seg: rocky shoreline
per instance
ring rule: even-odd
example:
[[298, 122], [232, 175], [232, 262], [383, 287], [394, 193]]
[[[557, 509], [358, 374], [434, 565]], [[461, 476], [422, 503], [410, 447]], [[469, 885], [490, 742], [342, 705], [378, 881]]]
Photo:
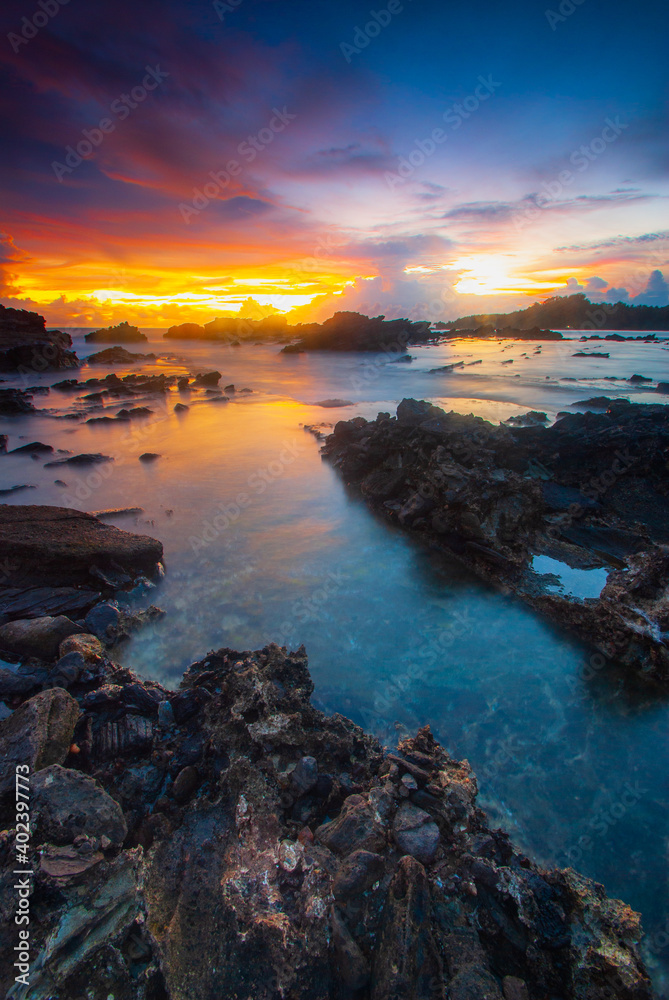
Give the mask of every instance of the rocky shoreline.
[[[293, 653], [272, 643], [257, 652], [219, 649], [189, 667], [176, 691], [143, 680], [115, 662], [113, 649], [124, 634], [123, 612], [109, 599], [112, 580], [84, 617], [27, 615], [17, 637], [15, 621], [0, 627], [0, 648], [14, 625], [13, 661], [0, 672], [3, 835], [2, 955], [14, 949], [14, 770], [19, 763], [31, 767], [30, 911], [31, 915], [29, 990], [14, 983], [15, 971], [6, 956], [0, 966], [0, 986], [10, 998], [88, 997], [121, 1000], [186, 1000], [209, 997], [380, 1000], [395, 998], [480, 1000], [649, 1000], [654, 996], [639, 953], [640, 928], [637, 914], [570, 869], [545, 871], [523, 856], [501, 830], [491, 830], [476, 803], [477, 785], [468, 763], [452, 760], [424, 728], [390, 753], [343, 716], [326, 716], [309, 703], [313, 687], [303, 646]], [[106, 553], [124, 551], [128, 587], [163, 553], [159, 542], [102, 525], [93, 529], [87, 518], [77, 531], [105, 534]], [[70, 565], [41, 581], [69, 585], [71, 596], [86, 589], [103, 546], [84, 557], [81, 541], [78, 577]], [[25, 572], [7, 582], [29, 584], [36, 552], [19, 551]]]
[[[478, 417], [447, 413], [427, 402], [404, 399], [393, 418], [386, 412], [369, 422], [359, 417], [338, 423], [322, 448], [344, 479], [378, 515], [453, 555], [485, 580], [518, 597], [560, 626], [572, 631], [609, 661], [621, 662], [637, 676], [665, 685], [669, 680], [669, 604], [665, 585], [669, 568], [669, 495], [666, 472], [669, 455], [669, 407], [607, 400], [605, 412], [562, 413], [551, 427], [545, 426], [546, 414], [528, 414], [528, 420], [495, 426]], [[585, 597], [570, 592], [566, 578], [575, 575], [590, 586], [600, 578], [599, 588]]]

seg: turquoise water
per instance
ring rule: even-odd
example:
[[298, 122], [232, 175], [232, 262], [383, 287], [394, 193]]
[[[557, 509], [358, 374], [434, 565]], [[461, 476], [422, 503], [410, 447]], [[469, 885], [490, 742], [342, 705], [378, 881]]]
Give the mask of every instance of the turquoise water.
[[[152, 416], [131, 424], [99, 425], [56, 419], [63, 408], [81, 409], [84, 404], [56, 391], [34, 400], [51, 414], [0, 420], [0, 433], [10, 434], [10, 448], [36, 439], [75, 452], [100, 451], [116, 460], [89, 473], [49, 469], [25, 456], [0, 458], [0, 488], [23, 483], [36, 486], [11, 498], [12, 503], [59, 503], [87, 510], [141, 505], [145, 514], [112, 522], [162, 539], [165, 549], [166, 578], [139, 602], [159, 604], [167, 613], [166, 619], [138, 634], [122, 651], [123, 660], [143, 674], [175, 685], [187, 664], [221, 644], [248, 650], [272, 641], [307, 647], [316, 688], [314, 702], [328, 712], [341, 711], [388, 743], [428, 722], [452, 755], [468, 758], [478, 774], [482, 805], [535, 859], [550, 864], [572, 864], [642, 912], [649, 937], [648, 958], [661, 984], [669, 958], [666, 902], [669, 885], [667, 702], [638, 689], [611, 666], [510, 599], [479, 582], [459, 566], [375, 519], [320, 457], [318, 441], [303, 427], [393, 409], [403, 396], [412, 396], [498, 421], [534, 408], [553, 417], [576, 401], [604, 394], [660, 403], [667, 398], [622, 381], [637, 373], [669, 381], [669, 353], [664, 345], [606, 343], [611, 359], [573, 358], [576, 345], [468, 342], [412, 350], [412, 364], [395, 364], [383, 356], [278, 355], [276, 347], [230, 347], [157, 341], [131, 351], [152, 350], [165, 356], [142, 369], [177, 373], [218, 368], [226, 383], [254, 390], [227, 403], [213, 402], [202, 392], [136, 401], [154, 408]], [[462, 360], [466, 364], [449, 375], [428, 373], [431, 368]], [[28, 377], [23, 384], [51, 384], [64, 375]], [[137, 460], [147, 450], [163, 456], [149, 467]], [[334, 408], [315, 405], [333, 397], [352, 404]], [[191, 407], [183, 414], [173, 413], [179, 399]], [[108, 372], [96, 367], [78, 377]], [[81, 356], [93, 349], [76, 342]], [[126, 403], [108, 404], [111, 415]]]

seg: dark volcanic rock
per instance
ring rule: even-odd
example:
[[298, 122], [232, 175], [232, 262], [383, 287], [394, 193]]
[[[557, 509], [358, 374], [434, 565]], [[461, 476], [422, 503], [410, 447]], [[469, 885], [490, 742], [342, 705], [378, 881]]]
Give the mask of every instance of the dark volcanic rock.
[[64, 465], [83, 466], [88, 466], [105, 463], [113, 461], [113, 458], [97, 453], [85, 453], [45, 463], [45, 467], [55, 467]]
[[112, 845], [121, 845], [127, 833], [127, 826], [120, 806], [100, 786], [94, 779], [77, 771], [54, 764], [36, 772], [31, 782], [32, 795], [36, 816], [36, 825], [44, 839], [56, 844], [69, 844], [81, 835], [100, 839], [105, 836]]
[[147, 342], [147, 337], [135, 326], [131, 325], [124, 321], [115, 326], [97, 330], [90, 333], [85, 336], [86, 342], [99, 343], [106, 343], [117, 344], [129, 342]]
[[[571, 871], [545, 871], [524, 858], [500, 831], [490, 831], [476, 803], [476, 783], [468, 765], [453, 761], [424, 729], [387, 757], [375, 741], [342, 716], [324, 716], [308, 702], [312, 690], [304, 649], [292, 653], [273, 645], [245, 654], [230, 649], [210, 653], [187, 671], [173, 705], [190, 697], [189, 709], [167, 727], [146, 714], [167, 692], [110, 663], [108, 676], [78, 696], [84, 710], [66, 768], [49, 766], [63, 761], [75, 716], [58, 739], [60, 762], [36, 757], [33, 836], [33, 910], [40, 915], [31, 925], [31, 989], [39, 996], [114, 996], [120, 1000], [205, 997], [292, 998], [292, 1000], [504, 999], [560, 997], [561, 1000], [651, 1000], [652, 992], [638, 954], [639, 918], [602, 889]], [[422, 862], [403, 853], [395, 839], [401, 831], [429, 830], [430, 848]], [[17, 723], [21, 732], [38, 699], [70, 699], [54, 690], [35, 697], [0, 726], [0, 735]], [[0, 964], [0, 988], [5, 992], [15, 975], [10, 961]], [[322, 778], [354, 772], [356, 784], [352, 795], [339, 781]], [[295, 804], [309, 802], [308, 825], [293, 818]], [[408, 791], [407, 776], [429, 781], [429, 791]], [[0, 929], [3, 945], [10, 945], [10, 932]]]
[[47, 331], [44, 318], [36, 313], [0, 306], [0, 371], [8, 372], [21, 371], [25, 374], [79, 367], [79, 361], [75, 352], [68, 349], [72, 347], [72, 340], [69, 335], [58, 331]]
[[136, 361], [155, 360], [156, 355], [152, 353], [146, 354], [140, 354], [132, 353], [119, 346], [114, 346], [88, 356], [86, 360], [89, 364], [129, 364]]
[[0, 389], [0, 415], [5, 416], [17, 416], [36, 412], [32, 401], [33, 397], [30, 393], [14, 388]]
[[[495, 426], [477, 417], [446, 413], [428, 402], [406, 399], [399, 404], [395, 420], [382, 413], [372, 423], [358, 417], [336, 425], [323, 450], [340, 471], [347, 484], [355, 486], [368, 504], [389, 520], [421, 534], [430, 544], [446, 549], [483, 578], [524, 599], [536, 610], [576, 633], [610, 659], [617, 659], [653, 680], [669, 681], [669, 654], [666, 643], [669, 621], [662, 578], [669, 570], [669, 484], [666, 473], [669, 450], [669, 407], [602, 398], [586, 401], [607, 412], [566, 413], [550, 427], [544, 426], [541, 414], [527, 426]], [[545, 578], [533, 569], [533, 557], [542, 553], [575, 568], [604, 567], [609, 579], [600, 596], [584, 600], [565, 592], [549, 592]]]
[[19, 708], [7, 719], [0, 723], [0, 797], [14, 789], [16, 765], [28, 765], [31, 774], [52, 764], [60, 764], [65, 760], [72, 742], [75, 726], [80, 713], [78, 704], [67, 692], [59, 687], [37, 693]]
[[147, 536], [133, 534], [102, 523], [89, 514], [67, 508], [28, 505], [24, 506], [0, 505], [0, 544], [3, 554], [12, 564], [12, 583], [15, 587], [41, 585], [47, 580], [54, 587], [88, 585], [89, 591], [95, 578], [94, 569], [107, 573], [124, 574], [129, 582], [143, 574], [153, 575], [162, 557], [162, 546], [160, 542]]
[[212, 372], [196, 375], [192, 383], [194, 387], [211, 387], [209, 388], [217, 387], [222, 376], [220, 372], [216, 371], [210, 371]]

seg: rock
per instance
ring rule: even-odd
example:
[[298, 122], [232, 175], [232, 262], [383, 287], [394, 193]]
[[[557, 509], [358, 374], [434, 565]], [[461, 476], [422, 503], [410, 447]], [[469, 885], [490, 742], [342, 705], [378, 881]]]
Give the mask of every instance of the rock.
[[[5, 416], [13, 416], [36, 412], [34, 405], [32, 403], [32, 395], [15, 388], [8, 389], [0, 389], [0, 415]], [[3, 356], [0, 350], [0, 358]]]
[[93, 465], [101, 464], [114, 461], [111, 457], [101, 454], [85, 453], [45, 463], [45, 467], [55, 467], [65, 465], [81, 466], [86, 467]]
[[193, 381], [193, 387], [217, 387], [222, 376], [220, 372], [216, 371], [212, 371], [210, 372], [196, 375]]
[[147, 624], [157, 621], [164, 616], [164, 611], [152, 605], [145, 610], [133, 613], [119, 607], [115, 601], [109, 601], [98, 605], [91, 610], [86, 617], [84, 624], [94, 636], [107, 645], [114, 645], [128, 638], [133, 632]]
[[199, 776], [195, 767], [190, 765], [183, 768], [179, 773], [175, 779], [172, 790], [175, 797], [179, 802], [184, 802], [190, 799], [194, 793], [199, 783]]
[[228, 393], [234, 394], [236, 391], [235, 385], [234, 384], [230, 384], [226, 386], [225, 385], [224, 390], [227, 394]]
[[653, 381], [653, 379], [649, 377], [645, 377], [638, 374], [633, 374], [627, 381], [633, 384], [640, 384], [647, 383]]
[[393, 829], [394, 838], [400, 850], [410, 855], [424, 864], [428, 864], [434, 860], [439, 844], [439, 829], [429, 814], [411, 803], [405, 802], [397, 811], [394, 822]]
[[119, 346], [114, 346], [88, 356], [86, 360], [89, 364], [130, 364], [136, 361], [153, 360], [156, 358], [156, 354], [134, 354]]
[[0, 773], [0, 797], [15, 788], [15, 767], [20, 764], [29, 766], [31, 774], [53, 764], [62, 764], [69, 751], [80, 710], [77, 703], [64, 689], [55, 688], [38, 693], [20, 706], [9, 718], [0, 723], [0, 759], [2, 766]]
[[57, 616], [12, 621], [0, 627], [0, 648], [24, 657], [32, 656], [45, 661], [50, 661], [57, 656], [61, 642], [69, 636], [83, 632], [82, 628], [65, 616]]
[[365, 797], [355, 794], [345, 799], [339, 816], [332, 821], [319, 827], [316, 831], [316, 839], [334, 852], [345, 856], [356, 850], [365, 850], [374, 852], [384, 847], [386, 842], [385, 830], [375, 817], [374, 813]]
[[74, 588], [28, 587], [24, 588], [0, 587], [0, 623], [23, 618], [37, 618], [51, 615], [56, 616], [63, 614], [73, 620], [81, 618], [100, 597], [99, 592]]
[[317, 761], [312, 757], [302, 757], [291, 774], [291, 783], [296, 795], [300, 796], [305, 794], [312, 790], [318, 781], [318, 768]]
[[[371, 1000], [430, 1000], [443, 994], [444, 987], [442, 969], [432, 930], [430, 886], [423, 866], [413, 858], [405, 857], [400, 861], [397, 872], [390, 885], [382, 919], [379, 941], [374, 960], [371, 995]], [[481, 994], [472, 994], [472, 1000], [479, 1000]]]
[[145, 463], [149, 463], [153, 462], [163, 456], [157, 453], [151, 453], [147, 452], [139, 456], [139, 461]]
[[83, 631], [78, 634], [72, 635], [62, 641], [59, 648], [59, 655], [62, 657], [71, 653], [75, 653], [80, 654], [85, 662], [92, 663], [96, 663], [104, 657], [104, 650], [99, 638], [91, 634], [87, 634]]
[[358, 849], [348, 856], [341, 866], [333, 882], [332, 889], [335, 900], [345, 900], [360, 895], [382, 878], [385, 870], [384, 860], [381, 855]]
[[59, 658], [58, 660], [48, 675], [47, 687], [60, 687], [68, 689], [78, 681], [86, 669], [86, 662], [81, 654], [77, 652], [71, 652]]
[[149, 537], [130, 533], [102, 523], [88, 514], [68, 508], [28, 505], [24, 506], [0, 505], [0, 545], [4, 558], [11, 559], [14, 566], [11, 581], [13, 585], [44, 585], [45, 581], [56, 587], [92, 584], [91, 570], [96, 567], [102, 571], [123, 572], [133, 580], [142, 574], [152, 575], [163, 556], [161, 542]]
[[335, 956], [335, 962], [338, 974], [341, 979], [348, 989], [355, 991], [362, 989], [367, 983], [370, 977], [369, 965], [350, 933], [342, 917], [334, 906], [331, 910], [332, 940]]
[[189, 410], [189, 406], [185, 404], [181, 403], [177, 403], [174, 407], [174, 412], [179, 413], [185, 412]]
[[56, 330], [47, 331], [44, 317], [36, 313], [0, 306], [0, 371], [6, 372], [17, 371], [36, 373], [78, 367], [79, 361], [75, 352], [70, 350], [72, 342], [70, 335]]
[[526, 985], [524, 981], [514, 976], [505, 976], [502, 982], [504, 1000], [530, 1000]]
[[20, 484], [9, 488], [0, 490], [0, 496], [10, 495], [23, 490], [37, 488], [33, 485], [27, 484]]
[[127, 834], [127, 826], [120, 806], [91, 776], [54, 764], [38, 771], [31, 779], [32, 799], [36, 815], [36, 826], [42, 837], [60, 845], [69, 844], [82, 835], [99, 840], [104, 836], [108, 838], [111, 845], [121, 846]]
[[12, 450], [9, 454], [17, 454], [26, 453], [30, 454], [51, 453], [54, 451], [53, 447], [38, 441], [18, 447]]
[[109, 343], [116, 344], [130, 342], [147, 342], [147, 337], [141, 333], [138, 328], [125, 321], [115, 326], [112, 326], [94, 331], [85, 336], [86, 342], [99, 343]]

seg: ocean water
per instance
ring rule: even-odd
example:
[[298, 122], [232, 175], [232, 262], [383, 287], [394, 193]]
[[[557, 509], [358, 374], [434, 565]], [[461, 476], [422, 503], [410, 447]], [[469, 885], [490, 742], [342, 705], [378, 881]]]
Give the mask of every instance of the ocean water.
[[[427, 722], [452, 755], [468, 758], [478, 775], [482, 805], [535, 859], [546, 864], [573, 865], [644, 914], [647, 959], [661, 991], [669, 980], [669, 746], [669, 704], [518, 603], [483, 584], [457, 564], [376, 519], [320, 457], [318, 441], [303, 425], [330, 425], [357, 414], [372, 418], [409, 395], [497, 422], [531, 409], [545, 411], [550, 420], [580, 400], [605, 395], [649, 402], [669, 402], [652, 387], [669, 379], [669, 343], [578, 342], [578, 333], [559, 343], [460, 341], [412, 350], [410, 364], [382, 355], [280, 355], [278, 346], [228, 346], [160, 340], [160, 331], [147, 331], [149, 345], [125, 345], [133, 352], [155, 351], [160, 359], [140, 365], [84, 368], [78, 378], [133, 371], [177, 373], [220, 370], [222, 383], [253, 390], [219, 403], [201, 391], [106, 404], [95, 412], [75, 395], [55, 391], [34, 398], [43, 415], [0, 419], [11, 449], [36, 439], [73, 453], [102, 452], [115, 461], [91, 470], [43, 467], [46, 460], [14, 455], [0, 457], [0, 489], [23, 483], [36, 487], [2, 499], [7, 502], [60, 504], [93, 511], [111, 507], [142, 506], [144, 514], [111, 522], [161, 539], [165, 549], [165, 579], [133, 600], [141, 606], [154, 602], [167, 612], [165, 619], [137, 634], [121, 651], [122, 660], [142, 674], [175, 686], [188, 663], [223, 645], [252, 650], [270, 641], [308, 649], [317, 705], [328, 712], [341, 711], [389, 744]], [[65, 411], [85, 410], [88, 417], [130, 406], [148, 405], [154, 413], [131, 424], [99, 425], [61, 418]], [[6, 384], [50, 385], [72, 373], [28, 375]], [[74, 335], [80, 358], [98, 350]], [[610, 358], [573, 357], [579, 350], [607, 352]], [[162, 456], [149, 466], [137, 459], [146, 451]], [[584, 585], [584, 580], [564, 576], [565, 590]], [[463, 362], [450, 373], [430, 373], [433, 368]], [[655, 380], [639, 385], [626, 381], [636, 373]], [[190, 406], [183, 414], [173, 412], [178, 401]]]

